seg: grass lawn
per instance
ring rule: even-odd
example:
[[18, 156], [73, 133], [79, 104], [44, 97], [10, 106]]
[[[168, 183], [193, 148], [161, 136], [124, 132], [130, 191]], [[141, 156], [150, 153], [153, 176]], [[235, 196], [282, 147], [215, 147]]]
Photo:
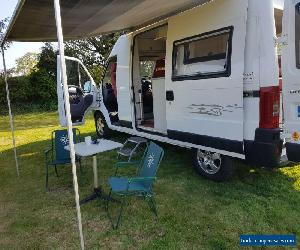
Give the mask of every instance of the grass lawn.
[[[300, 166], [282, 168], [276, 171], [270, 171], [259, 168], [251, 168], [240, 164], [237, 173], [231, 181], [223, 183], [215, 183], [199, 177], [192, 168], [191, 155], [189, 150], [163, 144], [165, 155], [154, 187], [158, 208], [159, 216], [156, 220], [144, 201], [134, 198], [130, 200], [118, 230], [113, 231], [105, 212], [104, 203], [97, 200], [81, 207], [84, 235], [87, 249], [239, 249], [239, 234], [296, 234], [298, 238], [298, 249], [300, 245]], [[0, 249], [79, 249], [79, 241], [73, 190], [71, 167], [59, 167], [59, 178], [51, 171], [49, 180], [50, 192], [45, 192], [44, 183], [44, 151], [50, 144], [50, 134], [52, 130], [59, 128], [56, 112], [19, 115], [15, 116], [16, 136], [20, 167], [20, 178], [16, 176], [8, 118], [7, 116], [0, 116]], [[102, 184], [107, 191], [107, 178], [114, 173], [113, 165], [116, 161], [116, 151], [98, 155], [99, 175]], [[91, 193], [93, 180], [91, 157], [83, 160], [84, 174], [77, 173], [81, 198]], [[90, 118], [85, 126], [79, 129], [85, 135], [94, 133], [94, 124]], [[112, 139], [123, 142], [127, 135], [115, 134]]]

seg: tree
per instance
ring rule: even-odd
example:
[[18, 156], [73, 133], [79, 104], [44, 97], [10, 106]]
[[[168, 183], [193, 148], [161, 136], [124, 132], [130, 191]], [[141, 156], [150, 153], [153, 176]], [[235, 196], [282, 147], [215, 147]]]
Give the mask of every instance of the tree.
[[16, 73], [19, 75], [27, 75], [31, 74], [34, 70], [38, 62], [38, 54], [33, 52], [29, 52], [24, 55], [16, 60]]
[[95, 37], [87, 38], [88, 39], [70, 41], [65, 43], [65, 51], [66, 55], [70, 56], [75, 57], [82, 61], [85, 66], [86, 66], [96, 82], [100, 82], [100, 81], [105, 64], [106, 60], [110, 53], [113, 46], [121, 34], [116, 33], [112, 34]]
[[57, 50], [54, 49], [51, 43], [45, 43], [43, 47], [41, 48], [41, 52], [38, 58], [38, 62], [36, 66], [37, 69], [39, 70], [43, 69], [44, 70], [51, 76], [54, 78], [55, 78], [56, 74], [57, 62], [57, 54], [58, 54]]
[[[4, 32], [7, 26], [8, 21], [9, 23], [9, 18], [4, 18], [6, 19], [0, 20], [0, 40], [1, 42], [4, 36]], [[10, 45], [12, 43], [8, 42], [5, 42], [4, 45], [4, 49], [7, 49]]]
[[57, 51], [53, 47], [51, 43], [45, 43], [43, 47], [41, 48], [41, 52], [38, 57], [38, 61], [34, 69], [31, 73], [29, 77], [30, 82], [31, 86], [31, 100], [32, 100], [43, 107], [43, 109], [53, 109], [57, 106], [56, 83], [56, 63]]

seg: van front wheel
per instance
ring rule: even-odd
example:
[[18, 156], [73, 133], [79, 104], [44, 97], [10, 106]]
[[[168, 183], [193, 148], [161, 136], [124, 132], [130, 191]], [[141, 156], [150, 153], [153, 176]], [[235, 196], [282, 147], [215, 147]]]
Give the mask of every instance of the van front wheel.
[[234, 173], [235, 163], [234, 165], [234, 161], [235, 160], [230, 157], [222, 155], [218, 153], [206, 151], [205, 150], [195, 149], [194, 152], [194, 159], [193, 159], [195, 170], [202, 176], [206, 178], [214, 181], [218, 181], [218, 182], [227, 180], [231, 178]]
[[102, 113], [98, 111], [99, 112], [95, 112], [94, 116], [95, 122], [96, 131], [99, 138], [109, 138], [110, 136], [110, 130]]

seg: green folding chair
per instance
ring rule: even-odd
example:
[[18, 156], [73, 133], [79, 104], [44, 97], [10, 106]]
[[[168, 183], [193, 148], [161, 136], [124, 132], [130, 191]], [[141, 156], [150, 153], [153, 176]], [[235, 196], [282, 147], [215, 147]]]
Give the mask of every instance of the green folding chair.
[[[46, 180], [45, 187], [46, 185], [46, 190], [48, 190], [48, 183], [49, 167], [53, 167], [55, 168], [55, 172], [58, 178], [57, 165], [64, 165], [69, 164], [71, 163], [70, 152], [64, 148], [65, 146], [69, 145], [68, 132], [68, 131], [64, 129], [65, 130], [56, 130], [52, 132], [51, 141], [51, 148], [46, 150], [44, 153], [45, 153], [45, 158], [46, 176]], [[80, 133], [79, 129], [75, 128], [73, 128], [73, 137], [74, 143], [76, 143], [80, 142]], [[80, 171], [82, 172], [81, 159], [80, 157], [76, 156], [76, 162], [78, 162], [80, 167]], [[50, 156], [48, 155], [51, 154]]]
[[[120, 221], [126, 202], [126, 198], [130, 196], [138, 196], [142, 197], [147, 201], [151, 211], [157, 216], [157, 210], [153, 192], [152, 191], [153, 184], [156, 178], [156, 174], [164, 154], [164, 150], [156, 144], [152, 142], [150, 142], [147, 148], [141, 161], [137, 162], [120, 162], [116, 163], [116, 169], [115, 176], [109, 178], [108, 183], [110, 187], [110, 190], [106, 205], [106, 209], [108, 217], [114, 229], [118, 228]], [[124, 167], [133, 166], [139, 165], [137, 177], [117, 177], [116, 175], [118, 169]], [[112, 198], [113, 193], [122, 199], [117, 201], [121, 204], [120, 207], [116, 223], [115, 224], [113, 220], [109, 210], [109, 203], [116, 200]]]

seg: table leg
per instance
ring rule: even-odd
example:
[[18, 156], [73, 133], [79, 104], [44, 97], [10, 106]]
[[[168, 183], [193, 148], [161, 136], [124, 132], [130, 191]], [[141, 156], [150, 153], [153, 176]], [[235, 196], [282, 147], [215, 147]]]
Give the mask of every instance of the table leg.
[[108, 199], [112, 201], [117, 201], [109, 197], [105, 194], [103, 192], [100, 186], [99, 185], [98, 175], [97, 166], [97, 156], [95, 155], [93, 155], [93, 166], [94, 184], [94, 189], [92, 194], [84, 199], [80, 201], [80, 205], [84, 204], [90, 201], [94, 200], [98, 198], [104, 200], [108, 200]]
[[80, 201], [80, 205], [84, 204], [90, 201], [94, 200], [98, 198], [101, 198], [102, 194], [102, 191], [100, 187], [99, 186], [98, 176], [97, 165], [97, 156], [95, 155], [93, 155], [93, 166], [94, 184], [94, 189], [92, 194], [84, 199]]
[[93, 167], [94, 183], [94, 187], [95, 189], [99, 188], [98, 176], [97, 165], [97, 156], [95, 155], [93, 155]]

